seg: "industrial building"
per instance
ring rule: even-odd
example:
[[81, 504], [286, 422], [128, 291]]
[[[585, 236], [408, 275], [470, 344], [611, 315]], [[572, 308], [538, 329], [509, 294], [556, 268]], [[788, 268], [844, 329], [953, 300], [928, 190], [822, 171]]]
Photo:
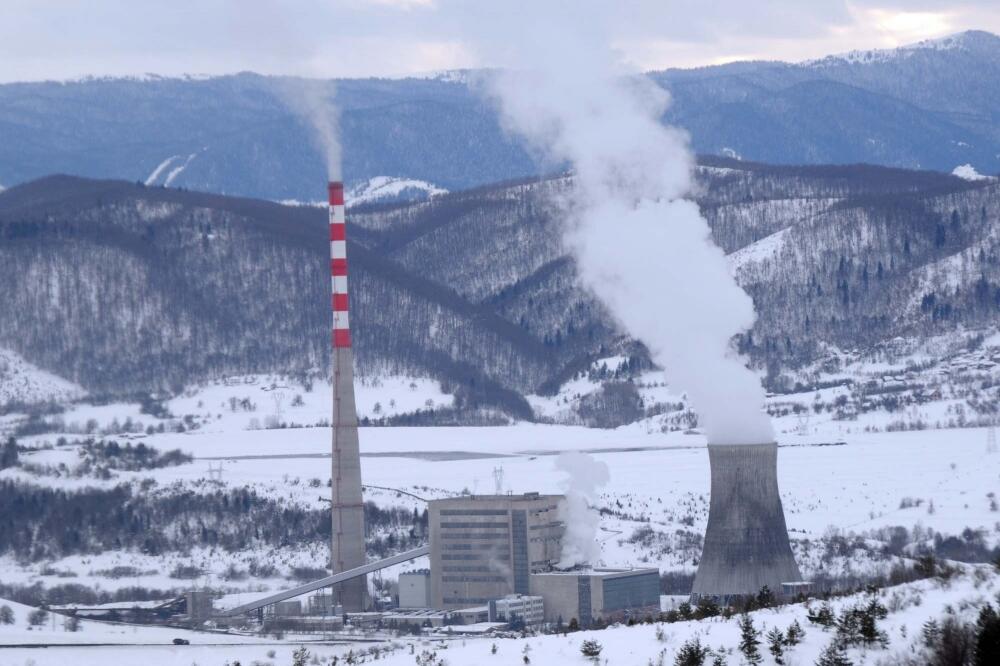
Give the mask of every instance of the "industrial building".
[[403, 572], [398, 579], [398, 607], [402, 609], [427, 608], [431, 607], [430, 582], [431, 575], [430, 570], [425, 569], [417, 571]]
[[499, 599], [490, 601], [488, 605], [489, 613], [489, 622], [500, 622], [513, 623], [518, 621], [522, 622], [527, 626], [534, 626], [544, 623], [544, 602], [541, 596], [514, 594]]
[[543, 599], [545, 622], [567, 624], [575, 617], [582, 628], [590, 626], [598, 619], [608, 621], [624, 619], [628, 616], [641, 616], [658, 613], [660, 609], [660, 579], [659, 570], [655, 568], [637, 569], [587, 569], [533, 574], [530, 578], [532, 594]]
[[528, 493], [521, 495], [472, 495], [429, 501], [429, 519], [431, 586], [431, 603], [437, 609], [457, 609], [486, 604], [510, 594], [528, 594], [530, 590], [530, 574], [550, 570], [560, 557], [564, 527], [558, 516], [558, 506], [562, 496]]
[[777, 443], [708, 446], [711, 472], [711, 501], [703, 551], [692, 592], [693, 601], [706, 597], [726, 603], [736, 598], [755, 595], [766, 585], [778, 597], [786, 590], [806, 589], [791, 549], [777, 481]]

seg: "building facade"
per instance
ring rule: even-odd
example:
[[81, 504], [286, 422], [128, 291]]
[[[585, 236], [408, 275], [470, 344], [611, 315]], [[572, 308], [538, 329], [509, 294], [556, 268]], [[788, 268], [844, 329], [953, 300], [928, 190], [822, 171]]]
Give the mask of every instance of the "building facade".
[[425, 609], [431, 607], [430, 590], [430, 570], [421, 570], [401, 573], [398, 580], [398, 604], [400, 609]]
[[561, 571], [535, 574], [531, 576], [531, 593], [543, 598], [545, 622], [569, 624], [575, 618], [582, 627], [589, 627], [598, 619], [606, 621], [620, 620], [630, 615], [638, 617], [659, 613], [660, 595], [660, 583], [659, 570], [654, 568], [628, 570], [616, 569], [594, 569], [575, 571]]
[[514, 622], [518, 619], [528, 626], [532, 626], [544, 623], [544, 602], [541, 596], [514, 594], [489, 602], [489, 622]]
[[559, 559], [564, 528], [558, 517], [558, 505], [563, 496], [530, 493], [521, 495], [462, 496], [429, 502], [429, 515], [431, 578], [431, 602], [435, 608], [454, 609], [483, 605], [511, 594], [529, 594], [531, 573], [549, 571]]

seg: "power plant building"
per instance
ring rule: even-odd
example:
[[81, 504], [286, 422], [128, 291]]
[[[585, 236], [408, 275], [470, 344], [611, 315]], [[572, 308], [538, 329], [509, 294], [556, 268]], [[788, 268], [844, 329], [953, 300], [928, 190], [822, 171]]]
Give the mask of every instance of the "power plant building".
[[790, 546], [777, 480], [777, 443], [741, 445], [708, 445], [711, 471], [711, 494], [710, 509], [703, 551], [693, 586], [692, 598], [696, 601], [704, 596], [724, 602], [756, 594], [766, 585], [776, 597], [790, 589], [802, 589], [801, 576]]
[[531, 576], [531, 593], [543, 599], [545, 622], [569, 624], [574, 617], [582, 627], [590, 627], [597, 618], [607, 621], [623, 619], [627, 616], [643, 617], [647, 614], [657, 614], [660, 609], [660, 574], [657, 568], [629, 569], [589, 569], [541, 573]]
[[402, 572], [398, 579], [398, 605], [400, 609], [417, 608], [427, 608], [431, 607], [430, 588], [430, 571], [426, 570]]
[[551, 570], [560, 557], [564, 526], [558, 517], [558, 505], [563, 496], [529, 493], [520, 495], [465, 496], [429, 501], [431, 602], [434, 608], [455, 609], [483, 605], [511, 594], [530, 594], [530, 574]]

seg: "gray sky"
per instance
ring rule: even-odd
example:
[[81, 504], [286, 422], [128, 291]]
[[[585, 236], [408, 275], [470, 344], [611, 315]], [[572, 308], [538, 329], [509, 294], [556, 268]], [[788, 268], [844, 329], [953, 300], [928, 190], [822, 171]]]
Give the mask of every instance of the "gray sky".
[[607, 35], [626, 61], [643, 69], [698, 66], [745, 59], [802, 60], [856, 49], [887, 48], [968, 29], [981, 29], [1000, 34], [1000, 0], [641, 0], [355, 0], [0, 0], [0, 81], [76, 78], [84, 75], [189, 74], [219, 74], [247, 70], [318, 77], [395, 76], [466, 67], [505, 65], [502, 49], [486, 47], [531, 18], [534, 5], [541, 1], [566, 14], [566, 30], [574, 30], [573, 15], [590, 7], [613, 8], [606, 26]]

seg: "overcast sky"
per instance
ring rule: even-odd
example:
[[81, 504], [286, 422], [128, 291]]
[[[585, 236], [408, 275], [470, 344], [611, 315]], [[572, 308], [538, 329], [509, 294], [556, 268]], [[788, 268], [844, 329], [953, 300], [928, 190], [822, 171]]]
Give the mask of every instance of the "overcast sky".
[[483, 46], [531, 19], [533, 3], [542, 2], [565, 7], [567, 31], [574, 29], [573, 15], [583, 11], [614, 9], [606, 23], [607, 35], [626, 61], [642, 69], [698, 66], [745, 59], [802, 60], [856, 49], [887, 48], [974, 28], [1000, 33], [1000, 0], [623, 0], [603, 2], [593, 0], [179, 0], [0, 0], [0, 81], [77, 78], [84, 75], [187, 74], [220, 74], [246, 70], [317, 77], [396, 76], [456, 68], [505, 65], [502, 50]]

